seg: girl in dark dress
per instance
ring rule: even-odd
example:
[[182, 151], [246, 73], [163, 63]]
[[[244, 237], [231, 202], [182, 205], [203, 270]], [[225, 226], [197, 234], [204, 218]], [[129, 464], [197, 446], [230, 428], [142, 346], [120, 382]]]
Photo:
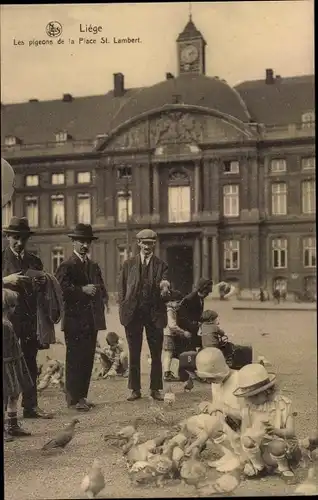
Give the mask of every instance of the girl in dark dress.
[[23, 356], [19, 342], [14, 332], [12, 324], [9, 318], [17, 304], [18, 296], [16, 292], [3, 288], [2, 293], [3, 319], [2, 317], [3, 329], [3, 393], [5, 408], [7, 412], [7, 428], [4, 428], [4, 442], [12, 441], [14, 436], [20, 437], [32, 435], [18, 424], [17, 415], [17, 405], [20, 393], [25, 389], [32, 385], [32, 381]]

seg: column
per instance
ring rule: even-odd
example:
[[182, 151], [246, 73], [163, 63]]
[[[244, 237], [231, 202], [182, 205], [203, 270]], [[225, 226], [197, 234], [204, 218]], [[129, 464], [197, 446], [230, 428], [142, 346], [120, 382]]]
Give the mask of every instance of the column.
[[201, 255], [200, 246], [200, 240], [197, 236], [194, 242], [193, 261], [193, 274], [194, 284], [196, 285], [200, 277], [201, 273], [201, 264], [200, 253]]
[[219, 255], [220, 255], [219, 248], [219, 239], [217, 235], [212, 236], [212, 278], [214, 283], [218, 283], [220, 279], [220, 273], [219, 275], [220, 270], [220, 266]]
[[159, 172], [159, 168], [158, 164], [153, 164], [153, 216], [154, 214], [156, 220], [159, 221], [160, 215], [160, 207], [159, 203], [160, 199], [160, 185]]
[[156, 245], [155, 246], [154, 253], [159, 259], [160, 257], [160, 245], [159, 238], [157, 235]]
[[202, 240], [202, 276], [206, 278], [209, 278], [209, 243], [207, 235], [203, 235]]
[[200, 207], [200, 163], [198, 160], [196, 163], [195, 161], [194, 176], [194, 214], [196, 215], [199, 213]]

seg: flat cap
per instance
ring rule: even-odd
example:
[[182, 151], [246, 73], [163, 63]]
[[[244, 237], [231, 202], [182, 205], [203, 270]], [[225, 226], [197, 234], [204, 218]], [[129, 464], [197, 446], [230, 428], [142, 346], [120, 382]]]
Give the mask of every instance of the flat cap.
[[136, 238], [139, 240], [145, 240], [156, 241], [157, 237], [157, 235], [153, 230], [149, 229], [144, 229], [137, 233]]

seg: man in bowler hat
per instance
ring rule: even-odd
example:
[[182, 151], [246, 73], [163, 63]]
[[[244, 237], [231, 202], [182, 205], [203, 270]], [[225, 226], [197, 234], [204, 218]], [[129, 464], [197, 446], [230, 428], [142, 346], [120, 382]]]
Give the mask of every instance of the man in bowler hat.
[[[9, 226], [3, 230], [8, 240], [9, 244], [7, 248], [2, 252], [2, 281], [4, 287], [16, 291], [19, 295], [19, 303], [12, 315], [11, 319], [16, 335], [20, 339], [21, 347], [25, 360], [33, 382], [33, 386], [22, 394], [22, 400], [23, 414], [24, 418], [52, 418], [52, 415], [45, 412], [38, 407], [37, 394], [37, 354], [40, 347], [37, 337], [37, 294], [40, 293], [40, 287], [45, 281], [45, 276], [32, 279], [26, 275], [28, 270], [34, 270], [43, 271], [43, 264], [39, 258], [26, 250], [27, 243], [31, 235], [34, 234], [30, 229], [28, 219], [24, 218], [12, 217]], [[17, 427], [16, 431], [17, 435], [19, 431]]]
[[162, 364], [163, 330], [167, 323], [167, 317], [166, 306], [162, 298], [168, 291], [169, 286], [168, 277], [168, 265], [153, 254], [157, 236], [155, 232], [150, 229], [145, 229], [136, 234], [140, 253], [124, 262], [119, 279], [119, 312], [121, 324], [125, 327], [126, 335], [129, 351], [129, 374], [128, 387], [132, 391], [127, 401], [134, 401], [141, 398], [140, 366], [143, 332], [145, 328], [152, 361], [150, 379], [151, 398], [162, 401], [163, 397], [160, 391], [163, 387], [162, 376]]
[[99, 239], [93, 233], [91, 225], [79, 223], [74, 231], [67, 235], [73, 240], [73, 255], [62, 263], [55, 273], [63, 292], [64, 308], [64, 316], [62, 322], [62, 331], [64, 331], [66, 348], [65, 378], [66, 398], [68, 407], [72, 407], [79, 411], [86, 412], [96, 405], [87, 400], [95, 353], [98, 330], [106, 330], [105, 313], [105, 307], [108, 303], [108, 294], [106, 290], [99, 265], [91, 260], [88, 256], [92, 241]]

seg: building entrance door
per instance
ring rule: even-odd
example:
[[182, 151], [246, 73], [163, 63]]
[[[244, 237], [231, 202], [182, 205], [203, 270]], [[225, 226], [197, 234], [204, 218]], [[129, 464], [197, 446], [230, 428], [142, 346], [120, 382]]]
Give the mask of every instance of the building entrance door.
[[184, 294], [184, 295], [192, 291], [193, 279], [193, 250], [191, 246], [181, 245], [175, 245], [167, 248], [167, 261], [169, 268], [169, 273], [172, 287], [178, 290]]

